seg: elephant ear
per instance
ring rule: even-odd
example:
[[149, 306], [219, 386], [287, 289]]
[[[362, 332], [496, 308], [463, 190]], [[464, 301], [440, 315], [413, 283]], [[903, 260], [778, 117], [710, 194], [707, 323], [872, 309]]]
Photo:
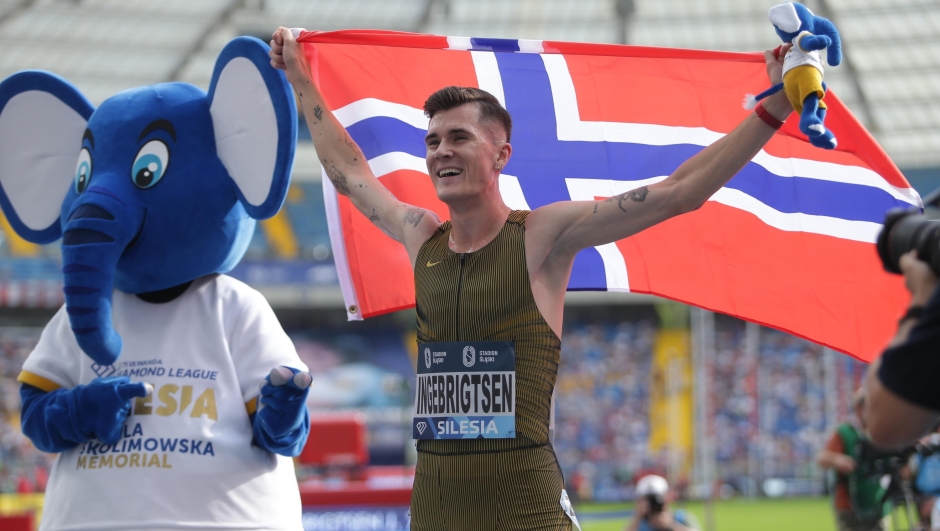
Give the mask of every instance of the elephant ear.
[[292, 166], [297, 134], [297, 113], [292, 91], [283, 73], [270, 66], [269, 47], [257, 38], [239, 37], [229, 42], [221, 52], [216, 63], [208, 94], [218, 156], [236, 185], [239, 197], [249, 215], [257, 220], [273, 216], [280, 208], [286, 195]]
[[774, 6], [769, 10], [768, 17], [770, 21], [774, 26], [787, 33], [796, 33], [800, 28], [802, 23], [796, 6], [792, 3], [786, 3]]
[[0, 206], [16, 233], [26, 240], [35, 243], [49, 243], [61, 237], [59, 218], [63, 201], [73, 181], [84, 130], [94, 108], [74, 86], [54, 74], [38, 71], [23, 71], [9, 77], [0, 84]]

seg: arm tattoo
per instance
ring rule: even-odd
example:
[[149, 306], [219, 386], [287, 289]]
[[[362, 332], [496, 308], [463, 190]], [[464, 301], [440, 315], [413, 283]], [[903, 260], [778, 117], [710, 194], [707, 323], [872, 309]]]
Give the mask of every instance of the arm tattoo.
[[349, 189], [347, 185], [347, 179], [345, 175], [338, 169], [334, 166], [330, 166], [328, 170], [328, 176], [331, 181], [336, 189], [340, 191], [345, 192], [345, 194], [349, 194]]
[[595, 215], [598, 211], [598, 207], [599, 203], [595, 203], [593, 209], [593, 213], [595, 213]]
[[344, 141], [347, 146], [354, 155], [353, 161], [358, 161], [358, 157], [362, 155], [361, 151], [349, 135], [347, 131], [345, 134]]
[[630, 199], [635, 202], [643, 202], [646, 198], [648, 194], [648, 186], [644, 186], [628, 192]]
[[316, 117], [318, 121], [322, 121], [323, 113], [322, 108], [318, 105], [314, 107], [313, 113], [315, 117]]
[[376, 214], [375, 209], [372, 209], [372, 213], [369, 219], [371, 222], [376, 223], [381, 221], [379, 216]]
[[410, 208], [407, 212], [404, 222], [409, 223], [416, 227], [418, 226], [425, 213], [425, 211], [421, 209], [414, 208]]
[[627, 212], [623, 205], [627, 198], [635, 202], [643, 202], [646, 198], [648, 194], [648, 189], [646, 185], [637, 189], [625, 193], [618, 196], [618, 206], [622, 211]]

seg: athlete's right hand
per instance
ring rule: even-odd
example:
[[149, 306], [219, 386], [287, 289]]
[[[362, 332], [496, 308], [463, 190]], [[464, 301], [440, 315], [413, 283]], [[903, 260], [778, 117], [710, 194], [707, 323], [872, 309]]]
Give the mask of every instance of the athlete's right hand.
[[274, 33], [270, 42], [271, 49], [269, 55], [272, 67], [284, 70], [289, 82], [294, 85], [305, 79], [310, 80], [310, 69], [305, 56], [302, 45], [296, 41], [296, 36], [292, 30], [284, 27], [279, 27]]
[[86, 385], [80, 385], [70, 390], [77, 407], [79, 429], [84, 436], [97, 439], [106, 444], [114, 444], [121, 439], [121, 431], [131, 406], [131, 400], [136, 397], [144, 397], [152, 393], [153, 388], [150, 384], [140, 383], [131, 383], [127, 376], [113, 376], [115, 377], [98, 378]]

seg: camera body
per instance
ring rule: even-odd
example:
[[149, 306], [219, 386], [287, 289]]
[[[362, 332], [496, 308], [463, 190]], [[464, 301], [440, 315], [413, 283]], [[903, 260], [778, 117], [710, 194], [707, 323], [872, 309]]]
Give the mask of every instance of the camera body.
[[886, 215], [883, 227], [877, 239], [877, 249], [885, 269], [890, 273], [901, 274], [899, 264], [900, 256], [914, 249], [918, 250], [918, 258], [929, 264], [934, 273], [940, 276], [940, 220], [927, 219], [917, 208], [910, 209], [892, 209]]
[[663, 511], [665, 506], [665, 499], [663, 495], [657, 494], [652, 494], [652, 493], [645, 496], [647, 500], [649, 509], [647, 514], [653, 515], [659, 513]]

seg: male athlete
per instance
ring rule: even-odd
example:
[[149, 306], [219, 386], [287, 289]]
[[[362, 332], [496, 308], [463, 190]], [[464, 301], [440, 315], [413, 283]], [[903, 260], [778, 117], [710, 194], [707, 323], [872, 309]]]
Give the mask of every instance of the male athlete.
[[[781, 92], [765, 100], [759, 114], [748, 116], [735, 130], [695, 155], [665, 180], [601, 201], [563, 201], [529, 211], [512, 211], [501, 199], [498, 183], [500, 172], [511, 158], [511, 118], [492, 95], [475, 88], [446, 87], [430, 96], [424, 107], [430, 121], [425, 141], [427, 169], [438, 196], [449, 208], [450, 220], [443, 223], [430, 211], [400, 202], [373, 174], [361, 151], [327, 107], [313, 81], [301, 47], [287, 28], [278, 28], [271, 43], [272, 66], [283, 69], [297, 93], [319, 157], [337, 192], [348, 197], [359, 211], [405, 247], [415, 272], [417, 327], [421, 365], [446, 358], [454, 343], [461, 342], [465, 365], [473, 362], [474, 352], [483, 349], [511, 367], [508, 378], [488, 388], [488, 403], [503, 413], [514, 406], [514, 434], [500, 438], [420, 440], [411, 511], [413, 530], [568, 530], [575, 521], [549, 437], [550, 403], [558, 366], [565, 292], [575, 255], [582, 249], [620, 240], [674, 216], [696, 210], [758, 153], [793, 109]], [[785, 48], [764, 52], [771, 84], [779, 83]], [[479, 373], [464, 372], [458, 379], [479, 378]], [[461, 371], [460, 350], [454, 360]]]

